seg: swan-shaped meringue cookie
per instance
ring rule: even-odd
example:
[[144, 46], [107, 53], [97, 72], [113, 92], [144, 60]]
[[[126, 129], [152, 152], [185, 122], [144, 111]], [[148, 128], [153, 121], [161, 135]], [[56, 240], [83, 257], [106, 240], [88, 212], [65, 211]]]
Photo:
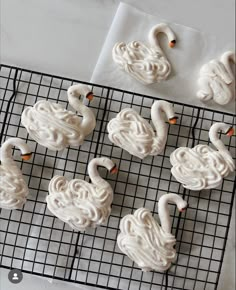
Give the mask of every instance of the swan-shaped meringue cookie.
[[208, 63], [203, 66], [200, 71], [200, 77], [198, 82], [200, 89], [197, 93], [197, 97], [203, 101], [207, 101], [213, 99], [217, 103], [221, 105], [225, 105], [229, 103], [233, 99], [235, 98], [235, 77], [231, 68], [230, 63], [231, 61], [235, 66], [236, 61], [236, 57], [235, 52], [227, 51], [221, 56], [220, 60], [212, 60]]
[[29, 160], [32, 154], [29, 147], [22, 139], [18, 138], [10, 138], [2, 144], [1, 149], [0, 174], [0, 208], [12, 210], [21, 208], [25, 204], [27, 196], [29, 192], [28, 187], [22, 175], [21, 170], [17, 166], [12, 156], [12, 148], [15, 146], [19, 148], [21, 152], [21, 156], [23, 160]]
[[168, 25], [164, 23], [156, 25], [150, 30], [148, 38], [149, 38], [149, 44], [145, 44], [139, 41], [133, 41], [127, 44], [123, 43], [125, 42], [116, 43], [112, 51], [112, 56], [114, 61], [120, 68], [128, 73], [137, 80], [146, 85], [166, 80], [169, 75], [171, 71], [171, 66], [160, 46], [157, 37], [159, 33], [165, 33], [168, 38], [170, 47], [174, 47], [176, 42], [176, 38], [174, 33]]
[[83, 231], [90, 227], [95, 227], [104, 223], [110, 215], [111, 209], [111, 205], [113, 198], [113, 190], [108, 182], [101, 178], [97, 170], [97, 166], [102, 166], [108, 169], [113, 174], [117, 172], [116, 165], [110, 159], [103, 157], [97, 158], [91, 160], [88, 166], [88, 171], [91, 183], [79, 179], [75, 179], [68, 181], [64, 176], [56, 176], [50, 181], [49, 188], [49, 194], [46, 199], [48, 208], [53, 214], [73, 228], [75, 230]]
[[53, 103], [49, 101], [43, 100], [38, 101], [33, 107], [28, 107], [22, 112], [21, 121], [27, 130], [31, 138], [43, 146], [55, 151], [63, 149], [70, 145], [73, 146], [78, 146], [83, 143], [85, 136], [89, 135], [94, 129], [96, 125], [95, 117], [91, 109], [84, 105], [80, 99], [83, 96], [90, 100], [94, 99], [91, 91], [87, 86], [79, 84], [69, 87], [68, 92], [68, 100], [71, 106], [82, 115], [82, 119], [73, 112], [67, 110], [61, 105], [57, 103]]
[[123, 109], [115, 118], [109, 121], [107, 128], [109, 133], [109, 137], [110, 141], [123, 149], [127, 151], [132, 155], [136, 156], [142, 159], [149, 155], [157, 155], [162, 152], [165, 146], [167, 138], [168, 128], [164, 120], [163, 112], [167, 117], [170, 124], [175, 124], [177, 119], [175, 116], [174, 111], [172, 106], [169, 102], [163, 101], [155, 101], [151, 109], [151, 116], [156, 132], [155, 133], [151, 125], [135, 111], [130, 108]]
[[173, 175], [185, 188], [198, 191], [198, 190], [216, 188], [222, 183], [223, 178], [233, 172], [235, 168], [234, 162], [230, 153], [218, 136], [218, 132], [221, 130], [229, 136], [232, 136], [234, 132], [232, 127], [224, 123], [216, 123], [211, 126], [209, 133], [210, 140], [212, 143], [218, 150], [217, 152], [207, 145], [198, 145], [193, 148], [181, 147], [175, 150], [170, 156], [170, 161], [173, 167], [172, 167], [171, 171]]
[[168, 206], [168, 202], [175, 203], [180, 211], [182, 212], [187, 208], [187, 204], [178, 194], [164, 194], [159, 200], [158, 209], [161, 225], [161, 227], [156, 221], [148, 210], [144, 208], [140, 208], [132, 214], [126, 215], [120, 222], [120, 232], [118, 236], [117, 241], [120, 250], [138, 265], [144, 272], [153, 270], [162, 272], [166, 270], [170, 267], [176, 256], [176, 251], [174, 247], [176, 243], [176, 239], [171, 233], [171, 221]]

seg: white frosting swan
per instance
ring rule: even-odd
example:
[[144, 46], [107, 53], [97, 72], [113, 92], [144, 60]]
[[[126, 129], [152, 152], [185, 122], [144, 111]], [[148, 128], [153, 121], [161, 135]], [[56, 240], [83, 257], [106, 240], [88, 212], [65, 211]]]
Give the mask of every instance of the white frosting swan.
[[21, 152], [22, 159], [26, 160], [30, 159], [32, 153], [31, 152], [29, 147], [22, 139], [18, 138], [10, 138], [2, 144], [1, 150], [0, 173], [0, 208], [8, 209], [10, 210], [14, 209], [18, 209], [22, 207], [26, 201], [27, 196], [29, 191], [26, 183], [25, 182], [21, 170], [17, 166], [13, 159], [12, 154], [12, 149], [14, 145], [19, 148]]
[[83, 231], [90, 227], [95, 227], [105, 222], [109, 216], [111, 211], [111, 205], [113, 198], [113, 190], [108, 182], [101, 178], [97, 170], [97, 166], [102, 166], [107, 168], [112, 174], [117, 172], [116, 165], [110, 159], [102, 157], [91, 160], [88, 166], [88, 171], [91, 181], [91, 183], [78, 179], [74, 179], [68, 182], [64, 176], [56, 176], [50, 181], [49, 188], [49, 194], [46, 199], [48, 208], [53, 214], [76, 230]]
[[139, 41], [133, 41], [127, 44], [123, 43], [125, 42], [116, 43], [112, 50], [112, 54], [114, 62], [122, 69], [128, 73], [133, 77], [142, 83], [146, 85], [161, 81], [166, 80], [169, 75], [171, 71], [171, 66], [169, 62], [165, 56], [159, 44], [157, 37], [159, 33], [165, 33], [168, 38], [170, 47], [174, 47], [176, 42], [176, 38], [173, 32], [167, 24], [161, 23], [153, 27], [149, 33], [149, 44], [145, 44]]
[[218, 138], [218, 132], [221, 130], [227, 134], [228, 136], [232, 136], [233, 132], [233, 128], [228, 125], [224, 123], [216, 123], [210, 127], [209, 135], [210, 139], [213, 144], [218, 150], [217, 152], [207, 145], [198, 145], [193, 148], [181, 147], [174, 151], [170, 156], [170, 161], [173, 167], [172, 167], [171, 171], [174, 177], [186, 188], [193, 190], [198, 190], [214, 188], [218, 187], [222, 182], [223, 178], [230, 174], [230, 172], [233, 172], [235, 168], [234, 162], [230, 153], [226, 148], [222, 141]]
[[120, 250], [132, 260], [145, 272], [153, 270], [162, 272], [168, 269], [173, 261], [175, 260], [176, 252], [174, 246], [176, 243], [176, 239], [171, 233], [171, 221], [168, 206], [168, 202], [175, 203], [181, 212], [187, 208], [187, 204], [178, 194], [165, 194], [159, 199], [158, 208], [161, 226], [158, 224], [147, 209], [141, 208], [135, 211], [133, 215], [129, 214], [123, 218], [120, 223], [120, 229], [121, 233], [118, 235], [117, 242]]
[[200, 89], [197, 93], [197, 97], [204, 101], [207, 101], [212, 99], [217, 103], [221, 105], [225, 105], [229, 103], [235, 96], [235, 77], [231, 68], [230, 63], [231, 62], [235, 64], [236, 60], [235, 52], [227, 51], [221, 56], [220, 60], [212, 60], [208, 63], [203, 66], [200, 71], [200, 77], [198, 81]]
[[89, 135], [94, 129], [96, 125], [95, 117], [92, 111], [88, 107], [84, 105], [80, 99], [81, 96], [84, 96], [90, 100], [92, 100], [93, 96], [91, 91], [87, 86], [78, 84], [68, 88], [68, 100], [71, 106], [83, 116], [82, 119], [73, 112], [64, 109], [62, 105], [44, 100], [39, 101], [32, 107], [28, 107], [22, 112], [21, 121], [27, 130], [32, 139], [33, 139], [40, 144], [54, 151], [63, 149], [70, 145], [73, 146], [78, 146], [83, 143], [85, 136]]
[[173, 108], [171, 104], [165, 101], [155, 101], [151, 109], [151, 116], [156, 132], [155, 133], [151, 125], [137, 113], [137, 112], [130, 108], [123, 109], [114, 119], [110, 120], [107, 127], [109, 134], [109, 138], [111, 142], [122, 148], [127, 151], [132, 155], [134, 155], [142, 159], [149, 155], [157, 155], [162, 152], [165, 146], [167, 138], [168, 128], [164, 120], [163, 111], [171, 124], [175, 124], [177, 117], [175, 117]]

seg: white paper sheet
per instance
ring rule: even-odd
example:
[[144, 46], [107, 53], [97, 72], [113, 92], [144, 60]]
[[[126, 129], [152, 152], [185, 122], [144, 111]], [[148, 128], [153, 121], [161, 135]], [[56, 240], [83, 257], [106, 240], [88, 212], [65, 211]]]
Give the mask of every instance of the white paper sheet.
[[161, 19], [161, 17], [151, 15], [141, 11], [127, 4], [121, 3], [119, 6], [93, 73], [91, 82], [144, 94], [184, 103], [192, 104], [222, 111], [233, 112], [235, 104], [234, 101], [223, 107], [211, 101], [207, 103], [203, 103], [195, 96], [198, 89], [197, 81], [201, 66], [212, 59], [220, 57], [222, 53], [228, 50], [234, 50], [233, 38], [231, 43], [220, 43], [214, 36], [210, 36], [188, 27], [169, 22], [169, 24], [177, 36], [177, 43], [174, 49], [168, 48], [168, 41], [164, 35], [160, 37], [160, 42], [165, 54], [172, 65], [172, 72], [167, 81], [147, 86], [140, 83], [119, 68], [112, 60], [112, 49], [115, 43], [123, 41], [127, 43], [131, 41], [137, 40], [148, 43], [148, 32], [155, 24], [168, 21]]

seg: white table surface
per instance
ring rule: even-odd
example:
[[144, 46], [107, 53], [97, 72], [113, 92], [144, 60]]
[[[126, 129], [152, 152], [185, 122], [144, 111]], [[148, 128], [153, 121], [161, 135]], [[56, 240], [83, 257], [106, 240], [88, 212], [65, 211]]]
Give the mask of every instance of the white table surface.
[[[1, 0], [1, 62], [35, 70], [89, 81], [119, 2], [115, 0], [20, 0]], [[176, 1], [170, 0], [123, 0], [151, 14], [157, 14], [168, 20], [198, 29], [215, 35], [219, 41], [228, 41], [235, 36], [235, 29], [234, 25], [235, 17], [235, 0], [224, 1], [220, 0], [180, 0]], [[74, 289], [85, 289], [84, 286], [69, 284], [58, 281], [52, 284], [41, 278], [25, 274], [22, 282], [17, 285], [10, 284], [7, 278], [8, 271], [0, 268], [0, 290], [43, 289], [55, 290]], [[235, 252], [235, 221], [231, 226], [230, 236], [228, 240], [219, 289], [234, 289], [234, 281], [235, 265], [232, 253]]]

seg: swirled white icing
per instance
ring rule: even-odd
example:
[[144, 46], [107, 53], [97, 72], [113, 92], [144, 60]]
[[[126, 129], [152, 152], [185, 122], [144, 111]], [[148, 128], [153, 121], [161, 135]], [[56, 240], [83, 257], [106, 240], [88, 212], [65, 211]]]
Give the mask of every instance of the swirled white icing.
[[[99, 176], [95, 167], [97, 165], [105, 165], [102, 160], [107, 161], [107, 158], [98, 158], [98, 163], [94, 162], [94, 158], [90, 163], [91, 170], [90, 171], [90, 176], [92, 184], [83, 180], [75, 179], [68, 181], [62, 176], [56, 176], [50, 181], [49, 188], [49, 194], [46, 199], [48, 208], [53, 214], [76, 230], [83, 231], [90, 227], [95, 227], [104, 223], [110, 215], [111, 209], [111, 205], [113, 198], [113, 191], [110, 185]], [[109, 169], [115, 166], [109, 159], [111, 165]]]
[[132, 155], [136, 156], [142, 159], [149, 155], [157, 155], [162, 152], [165, 146], [167, 137], [167, 128], [162, 115], [160, 111], [165, 111], [169, 118], [174, 117], [174, 113], [173, 109], [169, 103], [164, 101], [156, 101], [152, 107], [152, 117], [155, 115], [153, 119], [153, 123], [156, 129], [156, 134], [151, 125], [135, 111], [130, 108], [123, 109], [114, 119], [110, 120], [107, 127], [109, 134], [109, 138], [111, 142], [122, 148], [127, 151]]
[[142, 159], [148, 155], [156, 155], [158, 150], [158, 144], [154, 143], [155, 139], [155, 135], [154, 131], [149, 123], [144, 119], [135, 111], [129, 108], [127, 109], [123, 109], [117, 116], [109, 122], [108, 127], [109, 137], [110, 141], [127, 151], [132, 155], [134, 155]]
[[174, 236], [170, 233], [165, 232], [154, 219], [151, 214], [146, 208], [141, 208], [136, 210], [133, 215], [127, 215], [121, 220], [120, 227], [121, 232], [118, 236], [117, 241], [119, 247], [121, 251], [125, 254], [132, 260], [144, 271], [149, 271], [153, 270], [158, 271], [163, 271], [167, 270], [175, 259], [176, 253], [174, 246], [176, 244], [176, 240]]
[[221, 105], [225, 105], [229, 103], [235, 96], [235, 77], [230, 66], [230, 61], [235, 62], [235, 53], [230, 51], [223, 54], [220, 60], [212, 60], [208, 63], [203, 66], [200, 71], [200, 77], [198, 81], [200, 89], [197, 93], [197, 97], [204, 101], [207, 101], [212, 99], [217, 103]]
[[95, 227], [98, 225], [103, 224], [110, 215], [112, 199], [113, 199], [113, 193], [111, 188], [107, 186], [105, 187], [97, 188], [92, 184], [90, 184], [83, 180], [75, 179], [68, 182], [65, 177], [60, 176], [56, 176], [50, 181], [49, 190], [49, 194], [47, 197], [47, 205], [49, 209], [53, 214], [76, 230], [83, 231], [88, 227]]
[[162, 51], [155, 47], [150, 47], [146, 45], [139, 41], [133, 41], [127, 44], [122, 42], [115, 44], [114, 48], [112, 53], [114, 62], [119, 65], [119, 67], [128, 73], [143, 84], [150, 84], [164, 80], [166, 80], [169, 75], [171, 71], [171, 66], [170, 64], [162, 52]]
[[9, 210], [18, 209], [22, 207], [26, 201], [27, 196], [29, 192], [27, 185], [24, 180], [22, 174], [21, 170], [17, 167], [13, 159], [12, 154], [12, 147], [15, 146], [20, 149], [22, 154], [22, 158], [28, 160], [31, 155], [30, 150], [28, 146], [22, 139], [18, 138], [10, 138], [2, 144], [1, 149], [0, 175], [0, 208], [8, 209]]
[[79, 100], [81, 94], [87, 94], [88, 99], [92, 94], [87, 86], [83, 85], [74, 85], [68, 88], [68, 98], [69, 102], [76, 110], [82, 114], [83, 118], [81, 118], [71, 111], [66, 110], [59, 104], [43, 100], [39, 101], [32, 107], [28, 107], [22, 112], [21, 121], [27, 130], [30, 136], [38, 143], [54, 151], [63, 149], [70, 145], [73, 146], [78, 146], [82, 144], [86, 135], [90, 134], [96, 126], [96, 121], [92, 111]]
[[29, 192], [27, 185], [24, 180], [21, 171], [14, 164], [10, 164], [8, 165], [0, 165], [0, 207], [6, 209], [12, 210], [13, 209], [18, 209], [22, 207], [26, 201], [26, 198]]
[[37, 102], [33, 107], [27, 107], [23, 112], [21, 117], [21, 121], [27, 130], [30, 136], [38, 143], [52, 150], [61, 150], [69, 145], [76, 146], [80, 145], [84, 141], [84, 136], [80, 129], [80, 118], [74, 113], [65, 109], [59, 104], [54, 103], [47, 101], [42, 100]]
[[171, 171], [176, 180], [183, 184], [184, 187], [193, 190], [198, 190], [215, 188], [219, 186], [222, 182], [223, 178], [233, 172], [235, 167], [234, 162], [230, 154], [227, 150], [223, 148], [220, 142], [222, 149], [218, 151], [213, 150], [213, 149], [206, 145], [198, 145], [193, 148], [181, 147], [175, 150], [170, 156], [170, 161], [173, 167], [172, 167]]
[[133, 41], [127, 44], [123, 42], [117, 43], [113, 46], [112, 54], [114, 62], [123, 70], [139, 81], [144, 84], [150, 84], [161, 81], [166, 80], [169, 75], [171, 71], [171, 66], [169, 62], [166, 58], [158, 43], [157, 38], [158, 33], [162, 32], [166, 33], [170, 41], [175, 41], [175, 37], [173, 33], [167, 25], [162, 23], [152, 28], [150, 32], [149, 37], [150, 44], [145, 44], [139, 41]]

